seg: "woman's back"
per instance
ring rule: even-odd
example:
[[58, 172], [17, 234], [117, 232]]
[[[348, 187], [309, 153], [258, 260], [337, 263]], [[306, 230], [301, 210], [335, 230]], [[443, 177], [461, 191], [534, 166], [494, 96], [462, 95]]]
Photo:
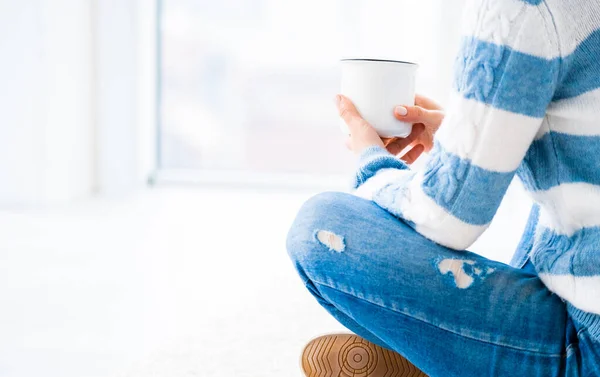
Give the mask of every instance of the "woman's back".
[[[533, 237], [533, 246], [530, 257], [545, 284], [552, 290], [580, 309], [600, 314], [600, 0], [581, 0], [571, 1], [549, 0], [528, 2], [538, 4], [541, 19], [540, 34], [531, 43], [531, 51], [522, 51], [544, 57], [536, 66], [530, 67], [539, 72], [556, 70], [553, 95], [540, 128], [523, 161], [517, 172], [525, 187], [539, 206], [539, 221], [535, 234], [527, 235]], [[544, 49], [538, 50], [545, 40], [554, 41]]]

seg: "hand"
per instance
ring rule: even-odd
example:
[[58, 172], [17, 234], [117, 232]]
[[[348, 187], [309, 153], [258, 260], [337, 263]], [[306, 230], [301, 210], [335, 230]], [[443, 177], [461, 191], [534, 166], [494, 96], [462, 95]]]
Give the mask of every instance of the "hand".
[[347, 147], [356, 153], [359, 154], [366, 149], [373, 146], [378, 146], [385, 148], [384, 143], [374, 128], [364, 119], [362, 117], [352, 102], [347, 97], [340, 95], [336, 95], [336, 102], [340, 117], [344, 120], [348, 127], [350, 132], [350, 136], [346, 142]]
[[402, 138], [382, 139], [387, 150], [392, 154], [397, 155], [408, 149], [400, 158], [409, 164], [413, 163], [423, 152], [427, 152], [432, 149], [434, 135], [444, 119], [444, 114], [442, 107], [429, 98], [417, 94], [415, 101], [415, 106], [399, 106], [393, 111], [396, 118], [404, 122], [413, 123], [413, 128], [411, 134], [406, 138]]

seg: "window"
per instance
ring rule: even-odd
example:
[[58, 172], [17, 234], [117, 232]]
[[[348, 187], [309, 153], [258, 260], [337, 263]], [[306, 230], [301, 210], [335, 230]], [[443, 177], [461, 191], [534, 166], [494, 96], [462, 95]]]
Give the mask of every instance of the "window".
[[[445, 34], [434, 27], [442, 2], [438, 0], [415, 2], [408, 0], [385, 1], [346, 0], [162, 0], [160, 15], [160, 115], [159, 124], [160, 168], [204, 172], [297, 173], [325, 176], [345, 174], [352, 170], [354, 157], [345, 149], [332, 97], [339, 91], [339, 71], [338, 62], [341, 57], [357, 56], [382, 57], [417, 61], [420, 65], [418, 90], [435, 96], [446, 92], [451, 64], [450, 58], [440, 55], [438, 35]], [[422, 14], [430, 15], [428, 24], [423, 23]]]

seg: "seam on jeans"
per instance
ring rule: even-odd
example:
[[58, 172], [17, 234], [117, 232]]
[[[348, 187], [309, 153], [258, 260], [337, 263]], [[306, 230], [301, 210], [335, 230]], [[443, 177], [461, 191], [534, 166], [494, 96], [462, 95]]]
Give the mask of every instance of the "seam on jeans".
[[378, 307], [412, 319], [418, 321], [435, 328], [463, 338], [482, 343], [505, 348], [526, 353], [552, 358], [561, 358], [566, 355], [561, 354], [547, 353], [526, 349], [511, 345], [490, 342], [465, 335], [459, 333], [433, 324], [424, 320], [396, 310], [386, 307], [363, 298], [358, 297], [354, 295], [327, 284], [323, 284], [319, 282], [313, 281], [313, 283], [326, 287], [339, 292], [343, 294], [365, 302]]
[[565, 354], [567, 358], [571, 356], [573, 353], [574, 352], [578, 351], [579, 342], [572, 342], [566, 347]]
[[580, 338], [582, 334], [588, 335], [589, 333], [588, 329], [586, 328], [581, 328], [576, 334], [577, 338]]

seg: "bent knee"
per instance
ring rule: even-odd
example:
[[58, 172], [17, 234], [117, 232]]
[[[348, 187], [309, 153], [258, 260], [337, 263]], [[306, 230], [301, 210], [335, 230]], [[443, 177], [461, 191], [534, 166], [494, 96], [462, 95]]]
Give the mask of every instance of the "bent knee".
[[316, 195], [307, 200], [300, 209], [296, 217], [295, 224], [315, 223], [321, 221], [327, 221], [333, 218], [338, 218], [356, 206], [356, 201], [360, 201], [361, 199], [351, 194], [338, 192], [325, 192]]
[[360, 213], [360, 207], [371, 203], [350, 194], [335, 192], [325, 192], [317, 195], [309, 199], [300, 209], [292, 226], [288, 233], [287, 240], [287, 251], [294, 260], [302, 259], [317, 246], [324, 247], [335, 252], [343, 252], [345, 248], [344, 236], [340, 231], [353, 215]]
[[314, 196], [304, 203], [300, 209], [288, 233], [286, 244], [287, 251], [296, 268], [304, 280], [308, 280], [308, 270], [313, 271], [335, 254], [343, 253], [346, 249], [345, 238], [340, 232], [341, 225], [345, 220], [344, 212], [350, 207], [355, 199], [361, 200], [349, 194], [332, 192], [326, 192]]

